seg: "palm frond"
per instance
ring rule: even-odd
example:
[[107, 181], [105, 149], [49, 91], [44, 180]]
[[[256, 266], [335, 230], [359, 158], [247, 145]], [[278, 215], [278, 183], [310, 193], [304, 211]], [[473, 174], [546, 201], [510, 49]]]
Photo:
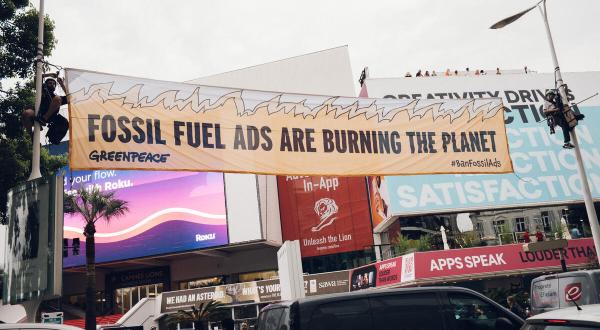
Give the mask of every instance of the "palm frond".
[[97, 187], [90, 187], [87, 189], [79, 187], [74, 194], [69, 194], [65, 195], [65, 212], [72, 214], [79, 214], [85, 219], [86, 223], [95, 223], [98, 219], [103, 219], [108, 222], [112, 219], [126, 214], [129, 210], [127, 201], [116, 198], [114, 191], [104, 192]]

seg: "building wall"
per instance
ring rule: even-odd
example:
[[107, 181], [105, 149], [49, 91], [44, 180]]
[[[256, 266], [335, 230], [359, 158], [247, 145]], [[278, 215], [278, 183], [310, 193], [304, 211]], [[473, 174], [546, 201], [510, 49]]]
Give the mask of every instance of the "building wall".
[[[85, 273], [84, 269], [80, 272], [63, 272], [63, 296], [77, 295], [85, 293], [86, 280]], [[96, 289], [99, 291], [105, 291], [105, 276], [110, 272], [103, 269], [96, 269]]]
[[[532, 235], [539, 230], [546, 233], [546, 235], [553, 235], [554, 233], [562, 230], [560, 221], [564, 207], [562, 206], [555, 206], [551, 207], [547, 207], [528, 209], [517, 209], [486, 211], [471, 214], [471, 218], [478, 233], [484, 239], [496, 239], [498, 232], [493, 226], [496, 221], [505, 221], [505, 230], [509, 233], [514, 232], [518, 234], [524, 232], [523, 228], [519, 228], [516, 224], [516, 218], [525, 218], [525, 230], [529, 231]], [[543, 212], [547, 212], [548, 216], [548, 226], [544, 226], [542, 219]]]
[[224, 255], [220, 257], [206, 258], [192, 258], [173, 261], [171, 264], [171, 276], [172, 288], [177, 288], [177, 284], [182, 281], [191, 280], [226, 274], [234, 274], [238, 273], [260, 271], [277, 269], [277, 263], [276, 248], [267, 248], [263, 249], [242, 251], [232, 254]]
[[355, 96], [354, 79], [352, 73], [347, 46], [341, 46], [259, 65], [191, 80], [187, 83], [238, 88], [244, 88], [269, 91], [278, 91], [294, 93], [345, 96]]
[[[277, 258], [276, 253], [277, 249], [273, 247], [265, 247], [257, 249], [255, 246], [253, 249], [227, 253], [216, 251], [198, 251], [196, 254], [184, 259], [174, 260], [161, 264], [170, 268], [171, 280], [171, 289], [176, 291], [179, 282], [223, 275], [228, 276], [244, 273], [277, 269]], [[80, 272], [73, 273], [67, 272], [63, 274], [63, 296], [78, 295], [85, 293], [86, 279], [84, 269]], [[105, 278], [112, 272], [122, 271], [124, 269], [103, 269], [99, 267], [96, 273], [96, 289], [99, 291], [105, 291]], [[141, 267], [128, 267], [127, 270], [146, 267]], [[156, 267], [156, 264], [146, 266], [149, 267]]]

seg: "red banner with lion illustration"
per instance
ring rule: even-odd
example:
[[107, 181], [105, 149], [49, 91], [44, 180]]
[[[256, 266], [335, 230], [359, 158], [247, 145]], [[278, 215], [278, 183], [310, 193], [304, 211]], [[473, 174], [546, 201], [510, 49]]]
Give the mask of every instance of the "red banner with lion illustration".
[[356, 177], [302, 176], [279, 176], [278, 183], [281, 221], [283, 236], [283, 240], [299, 240], [300, 244], [302, 257], [307, 257], [359, 250], [370, 248], [373, 244], [373, 239], [365, 179]]

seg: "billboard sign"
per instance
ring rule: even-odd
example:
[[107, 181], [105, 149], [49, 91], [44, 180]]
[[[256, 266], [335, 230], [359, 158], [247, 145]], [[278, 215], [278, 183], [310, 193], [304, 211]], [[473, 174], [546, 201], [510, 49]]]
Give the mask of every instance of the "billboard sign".
[[384, 176], [369, 176], [367, 178], [369, 195], [370, 210], [373, 228], [375, 228], [390, 216], [389, 201], [389, 194], [386, 179]]
[[72, 69], [66, 69], [66, 75], [69, 93], [70, 134], [69, 165], [75, 169], [123, 169], [208, 171], [287, 175], [384, 175], [450, 173], [507, 173], [512, 171], [503, 119], [503, 105], [499, 98], [463, 100], [411, 100], [371, 99], [262, 91], [193, 85], [106, 74]]
[[2, 301], [6, 304], [15, 304], [29, 300], [54, 298], [61, 295], [62, 287], [61, 247], [62, 233], [63, 195], [61, 189], [61, 177], [51, 177], [32, 180], [18, 185], [10, 190], [7, 197], [7, 227], [3, 241], [5, 245], [1, 247], [4, 251], [2, 288], [3, 292]]
[[349, 271], [345, 270], [343, 271], [339, 271], [323, 273], [304, 275], [305, 296], [313, 296], [317, 295], [348, 292], [349, 288]]
[[[560, 128], [556, 128], [557, 134], [551, 135], [548, 126], [541, 115], [545, 90], [554, 87], [554, 78], [552, 74], [508, 74], [490, 76], [378, 79], [368, 79], [366, 83], [369, 97], [381, 97], [392, 100], [419, 98], [433, 100], [442, 100], [485, 97], [502, 97], [505, 105], [505, 120], [511, 156], [515, 170], [515, 174], [475, 175], [458, 174], [429, 176], [386, 176], [385, 180], [388, 186], [390, 211], [392, 215], [399, 215], [522, 206], [538, 206], [544, 204], [563, 204], [582, 200], [581, 185], [574, 151], [561, 148], [563, 143]], [[574, 109], [586, 115], [576, 128], [593, 197], [600, 198], [600, 150], [597, 145], [600, 140], [600, 130], [596, 129], [600, 123], [600, 97], [596, 97], [577, 105]], [[600, 72], [564, 73], [565, 80], [569, 85], [569, 101], [581, 100], [595, 93], [600, 85]]]
[[[81, 185], [85, 187], [94, 186], [103, 191], [116, 191], [115, 197], [127, 201], [129, 210], [125, 215], [113, 219], [108, 223], [101, 221], [96, 222], [96, 262], [100, 263], [193, 250], [228, 244], [223, 177], [220, 173], [170, 172], [152, 171], [125, 171], [107, 170], [103, 171], [66, 171], [64, 186], [65, 192], [72, 192]], [[72, 255], [72, 249], [64, 260], [64, 267], [80, 266], [85, 264], [85, 238], [82, 234], [85, 221], [77, 214], [64, 214], [64, 237], [70, 239], [78, 237], [82, 241], [79, 255]]]
[[280, 212], [283, 240], [299, 240], [302, 257], [307, 257], [360, 250], [371, 247], [373, 243], [373, 238], [369, 213], [368, 197], [364, 177], [336, 177], [286, 176], [279, 176], [278, 185]]
[[[350, 275], [350, 290], [352, 291], [374, 287], [389, 286], [406, 286], [465, 279], [469, 279], [492, 276], [501, 276], [517, 273], [536, 272], [557, 270], [561, 268], [559, 249], [530, 252], [523, 250], [523, 244], [508, 244], [508, 245], [419, 252], [414, 252], [357, 268], [353, 269]], [[596, 253], [592, 238], [568, 240], [568, 246], [562, 250], [568, 267], [583, 267], [593, 265], [596, 260]], [[570, 286], [562, 291], [572, 293], [576, 299], [578, 288]], [[539, 287], [540, 291], [551, 287]]]
[[[541, 269], [553, 267], [560, 268], [560, 253], [559, 249], [530, 252], [523, 251], [523, 244], [510, 244], [508, 245], [433, 251], [415, 253], [415, 280], [428, 280], [444, 278], [469, 277], [479, 274], [505, 274], [509, 272], [521, 272], [529, 270]], [[567, 266], [584, 265], [592, 264], [596, 257], [592, 238], [569, 240], [568, 247], [563, 249]]]
[[[177, 291], [163, 292], [161, 300], [161, 313], [175, 312], [210, 300], [214, 300], [226, 304], [262, 303], [280, 301], [281, 299], [281, 287], [279, 279], [247, 282]], [[304, 275], [305, 296], [310, 296], [333, 293], [339, 293], [348, 292], [348, 277], [349, 271], [339, 271], [333, 272], [316, 274]]]
[[403, 266], [403, 256], [390, 259], [362, 267], [354, 269], [350, 275], [350, 291], [360, 290], [375, 287], [380, 287], [394, 285], [400, 283]]

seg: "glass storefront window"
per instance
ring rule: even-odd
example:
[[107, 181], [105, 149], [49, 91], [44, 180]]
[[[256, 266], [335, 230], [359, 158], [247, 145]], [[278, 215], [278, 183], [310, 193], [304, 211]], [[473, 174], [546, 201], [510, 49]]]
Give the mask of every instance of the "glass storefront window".
[[237, 306], [233, 308], [234, 312], [234, 320], [257, 318], [258, 316], [258, 305], [254, 304], [250, 305], [240, 306]]
[[185, 281], [179, 283], [179, 289], [181, 290], [199, 288], [224, 284], [224, 282], [223, 277], [212, 277], [208, 278], [205, 278]]
[[246, 282], [271, 279], [278, 278], [278, 274], [276, 270], [270, 270], [268, 271], [256, 272], [241, 274], [239, 274], [239, 281], [242, 282]]
[[375, 256], [374, 249], [355, 251], [314, 257], [302, 258], [303, 271], [309, 273], [319, 273], [350, 269], [362, 266], [371, 263], [375, 261]]
[[155, 296], [163, 292], [163, 282], [158, 284], [152, 284], [148, 285], [125, 288], [116, 289], [114, 292], [115, 297], [115, 312], [124, 314], [137, 304], [143, 298], [151, 296]]

